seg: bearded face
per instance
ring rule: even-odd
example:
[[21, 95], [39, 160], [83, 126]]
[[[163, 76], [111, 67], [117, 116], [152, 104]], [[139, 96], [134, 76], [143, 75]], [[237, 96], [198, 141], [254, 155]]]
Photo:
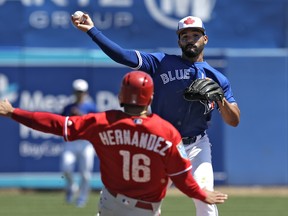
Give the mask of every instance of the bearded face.
[[184, 45], [180, 47], [182, 51], [183, 54], [189, 58], [197, 57], [203, 50], [205, 45], [203, 43], [201, 44], [196, 44], [198, 45], [194, 44], [195, 45], [191, 44]]
[[205, 45], [207, 42], [207, 36], [202, 34], [204, 33], [198, 30], [188, 29], [186, 30], [185, 30], [179, 35], [179, 39], [178, 44], [182, 51], [182, 54], [189, 58], [197, 57], [198, 56], [203, 52]]

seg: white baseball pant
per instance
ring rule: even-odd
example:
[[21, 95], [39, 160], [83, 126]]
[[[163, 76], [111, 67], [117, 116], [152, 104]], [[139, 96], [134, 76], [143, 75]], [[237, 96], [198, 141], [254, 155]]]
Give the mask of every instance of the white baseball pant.
[[144, 209], [142, 208], [136, 207], [138, 202], [143, 202], [139, 200], [138, 200], [125, 196], [121, 194], [113, 195], [105, 188], [103, 188], [101, 192], [98, 207], [99, 212], [97, 216], [147, 216], [160, 216], [161, 210], [161, 202], [155, 203], [148, 203], [147, 201], [147, 204], [151, 204], [153, 210]]
[[[201, 188], [205, 188], [209, 190], [214, 190], [214, 178], [211, 157], [211, 144], [206, 133], [202, 138], [197, 139], [194, 143], [186, 145], [185, 146], [186, 153], [192, 164], [192, 173], [195, 179]], [[210, 205], [196, 199], [193, 199], [196, 209], [196, 216], [218, 216], [218, 210], [216, 205]]]
[[[66, 142], [64, 145], [64, 150], [62, 156], [61, 168], [64, 174], [67, 183], [66, 190], [67, 193], [71, 192], [71, 197], [66, 197], [67, 202], [71, 202], [73, 198], [74, 193], [76, 192], [77, 188], [79, 188], [79, 194], [77, 200], [77, 204], [82, 205], [80, 204], [85, 204], [88, 198], [90, 190], [90, 180], [91, 180], [94, 163], [94, 159], [95, 153], [94, 149], [91, 143], [85, 140], [78, 140], [71, 142]], [[78, 186], [73, 175], [77, 165], [77, 169], [78, 168], [80, 176], [80, 186]]]

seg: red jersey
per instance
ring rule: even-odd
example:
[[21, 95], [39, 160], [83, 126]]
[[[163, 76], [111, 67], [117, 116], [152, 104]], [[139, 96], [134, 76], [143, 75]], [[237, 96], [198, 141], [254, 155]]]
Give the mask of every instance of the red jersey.
[[100, 160], [100, 165], [101, 177], [104, 185], [109, 189], [117, 193], [123, 194], [130, 197], [153, 202], [160, 201], [165, 195], [169, 176], [178, 175], [192, 168], [190, 162], [186, 156], [185, 150], [181, 142], [181, 137], [178, 131], [172, 125], [155, 114], [152, 114], [145, 118], [135, 116], [131, 116], [119, 110], [113, 110], [101, 113], [91, 114], [81, 117], [69, 117], [70, 125], [67, 123], [64, 131], [64, 138], [68, 141], [79, 139], [84, 139], [90, 141], [94, 147]]
[[90, 141], [93, 145], [100, 160], [100, 168], [102, 181], [104, 185], [108, 190], [125, 195], [132, 198], [153, 202], [157, 202], [164, 198], [166, 193], [169, 176], [176, 187], [188, 196], [205, 201], [206, 197], [206, 193], [200, 188], [189, 171], [192, 166], [188, 159], [179, 133], [172, 125], [155, 114], [152, 114], [146, 117], [131, 116], [119, 110], [114, 110], [101, 113], [88, 114], [83, 116], [74, 116], [68, 117], [46, 112], [33, 112], [22, 110], [16, 107], [11, 117], [18, 122], [36, 130], [61, 136], [67, 141], [71, 141], [79, 139], [84, 139]]

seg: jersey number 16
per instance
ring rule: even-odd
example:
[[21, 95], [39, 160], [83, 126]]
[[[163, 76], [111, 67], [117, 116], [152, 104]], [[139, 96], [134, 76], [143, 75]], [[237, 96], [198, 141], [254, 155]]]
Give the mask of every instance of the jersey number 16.
[[[138, 182], [146, 182], [150, 181], [151, 177], [151, 172], [150, 167], [151, 161], [149, 157], [144, 154], [132, 154], [128, 151], [123, 150], [119, 151], [120, 155], [123, 157], [123, 168], [122, 166], [123, 173], [123, 177], [126, 181], [130, 181], [131, 177], [133, 181]], [[131, 166], [131, 171], [130, 169]]]

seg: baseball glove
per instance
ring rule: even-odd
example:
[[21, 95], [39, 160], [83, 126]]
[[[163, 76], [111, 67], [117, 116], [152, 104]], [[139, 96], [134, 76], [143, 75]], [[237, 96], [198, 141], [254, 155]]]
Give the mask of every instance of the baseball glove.
[[224, 93], [222, 89], [216, 82], [211, 79], [196, 79], [191, 83], [189, 87], [184, 90], [184, 94], [183, 95], [185, 100], [190, 101], [200, 101], [204, 100], [213, 101], [222, 101], [223, 103]]

